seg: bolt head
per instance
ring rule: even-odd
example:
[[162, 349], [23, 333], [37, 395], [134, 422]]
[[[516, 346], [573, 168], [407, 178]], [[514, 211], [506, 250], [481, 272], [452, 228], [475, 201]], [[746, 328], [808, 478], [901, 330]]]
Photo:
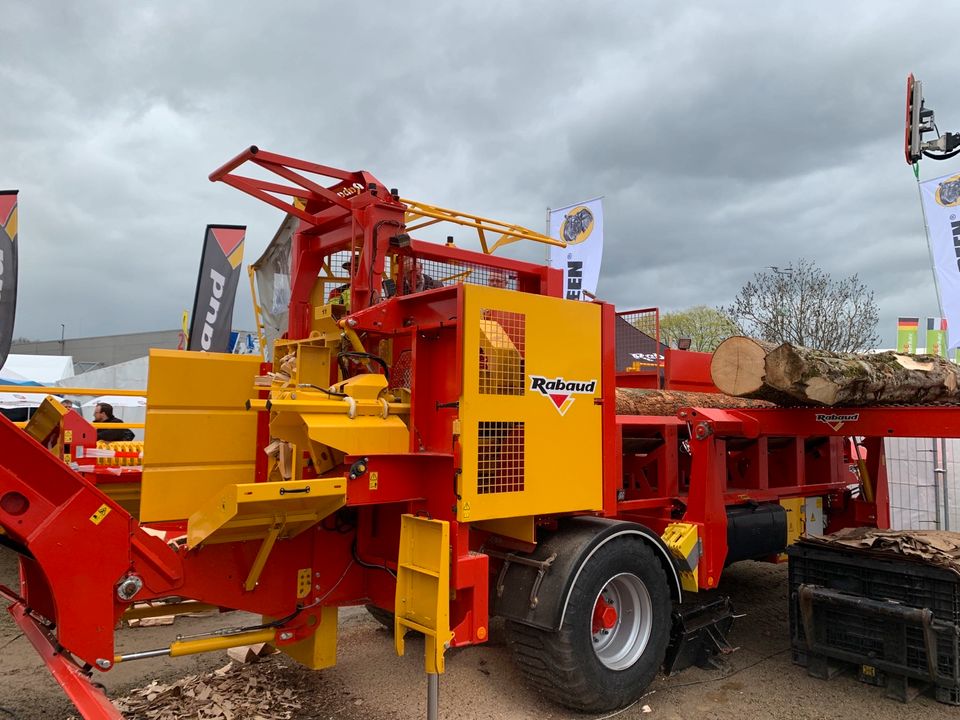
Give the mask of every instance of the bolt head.
[[105, 670], [111, 668], [113, 663], [110, 660], [102, 658], [98, 658], [95, 662], [98, 667]]
[[292, 639], [294, 635], [293, 634], [292, 632], [281, 632], [279, 635], [279, 639], [285, 641]]
[[143, 587], [143, 581], [138, 575], [128, 575], [121, 580], [118, 584], [116, 590], [118, 596], [121, 600], [128, 601], [132, 599]]

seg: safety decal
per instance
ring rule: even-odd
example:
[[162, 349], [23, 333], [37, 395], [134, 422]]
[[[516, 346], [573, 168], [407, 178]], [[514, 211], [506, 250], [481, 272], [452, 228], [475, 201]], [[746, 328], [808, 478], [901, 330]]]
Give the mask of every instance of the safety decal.
[[106, 504], [102, 504], [90, 517], [90, 521], [95, 525], [99, 525], [106, 516], [111, 512], [111, 508]]

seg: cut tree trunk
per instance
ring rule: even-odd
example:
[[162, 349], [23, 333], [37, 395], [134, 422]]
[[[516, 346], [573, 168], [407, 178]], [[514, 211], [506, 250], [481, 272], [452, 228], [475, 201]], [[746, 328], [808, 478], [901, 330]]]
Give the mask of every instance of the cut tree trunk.
[[[960, 370], [957, 365], [943, 358], [929, 355], [906, 355], [890, 352], [867, 354], [839, 353], [813, 349], [787, 343], [774, 347], [767, 343], [737, 336], [722, 343], [714, 354], [711, 369], [714, 382], [721, 391], [738, 396], [767, 399], [783, 405], [861, 406], [899, 404], [917, 404], [960, 400]], [[757, 359], [762, 351], [762, 363]]]
[[730, 396], [717, 393], [706, 393], [618, 388], [616, 396], [617, 415], [676, 416], [680, 409], [686, 407], [695, 407], [725, 409], [752, 408], [770, 407], [769, 403]]
[[794, 398], [764, 382], [765, 372], [764, 362], [767, 354], [778, 348], [778, 344], [743, 336], [734, 336], [722, 342], [714, 352], [711, 363], [711, 376], [714, 384], [722, 392], [732, 396], [762, 400], [781, 405], [797, 404]]
[[960, 400], [958, 366], [950, 361], [934, 355], [907, 355], [891, 352], [869, 354], [830, 353], [785, 343], [768, 354], [765, 360], [766, 382], [802, 402], [832, 406], [862, 406], [884, 404], [912, 404]]

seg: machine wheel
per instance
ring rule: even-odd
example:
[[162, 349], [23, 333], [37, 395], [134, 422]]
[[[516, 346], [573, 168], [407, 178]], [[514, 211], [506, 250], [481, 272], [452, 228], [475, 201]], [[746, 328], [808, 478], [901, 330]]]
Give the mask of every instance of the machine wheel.
[[666, 576], [660, 563], [642, 541], [627, 538], [609, 541], [586, 561], [572, 590], [563, 623], [559, 631], [547, 631], [511, 621], [508, 625], [514, 657], [530, 684], [556, 702], [581, 712], [602, 712], [623, 707], [639, 698], [656, 675], [663, 662], [670, 635], [672, 605]]
[[394, 613], [385, 610], [375, 605], [367, 604], [365, 608], [369, 614], [385, 628], [392, 633], [394, 632], [395, 617]]

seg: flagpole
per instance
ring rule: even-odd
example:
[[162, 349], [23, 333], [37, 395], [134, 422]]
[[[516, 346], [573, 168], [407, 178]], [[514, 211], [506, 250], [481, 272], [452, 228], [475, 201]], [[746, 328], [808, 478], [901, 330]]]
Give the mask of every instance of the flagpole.
[[[551, 209], [549, 206], [546, 208], [545, 235], [550, 238], [550, 223]], [[545, 248], [546, 256], [546, 263], [549, 267], [551, 263], [551, 246], [546, 244]]]
[[923, 200], [923, 192], [919, 178], [919, 167], [917, 163], [914, 164], [914, 172], [916, 179], [922, 214], [930, 264], [932, 271], [938, 304], [939, 317], [945, 317], [944, 312], [932, 247], [927, 217]]

